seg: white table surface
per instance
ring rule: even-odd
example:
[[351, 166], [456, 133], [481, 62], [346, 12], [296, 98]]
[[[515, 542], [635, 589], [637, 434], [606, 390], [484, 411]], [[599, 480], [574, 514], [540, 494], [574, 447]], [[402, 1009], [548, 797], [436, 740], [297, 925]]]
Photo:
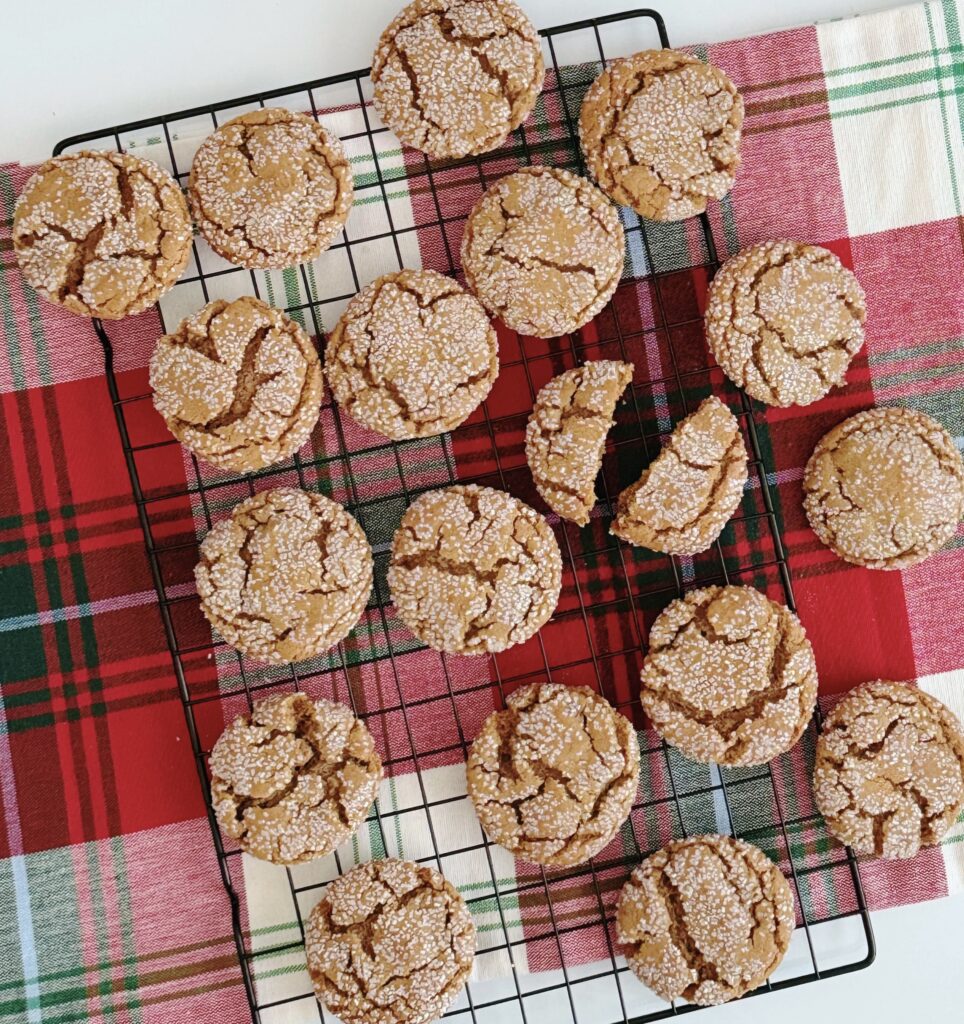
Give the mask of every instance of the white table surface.
[[[59, 139], [89, 129], [366, 66], [379, 31], [401, 5], [401, 0], [172, 0], [144, 3], [117, 0], [39, 0], [12, 5], [3, 14], [5, 46], [0, 68], [0, 161], [44, 159]], [[964, 899], [949, 899], [875, 914], [878, 959], [869, 970], [717, 1008], [705, 1019], [720, 1024], [803, 1024], [848, 1022], [886, 1024], [922, 1019], [951, 1022], [964, 1016]], [[652, 0], [664, 15], [673, 44], [716, 41], [898, 4], [884, 0]], [[522, 0], [535, 25], [543, 26], [628, 8], [633, 0]]]

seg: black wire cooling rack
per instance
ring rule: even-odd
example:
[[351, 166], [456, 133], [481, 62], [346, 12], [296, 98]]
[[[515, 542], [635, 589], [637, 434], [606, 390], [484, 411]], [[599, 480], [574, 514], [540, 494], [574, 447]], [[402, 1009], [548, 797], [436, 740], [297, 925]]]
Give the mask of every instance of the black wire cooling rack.
[[[628, 250], [627, 273], [612, 303], [589, 328], [549, 343], [502, 334], [501, 376], [480, 414], [448, 438], [416, 443], [356, 442], [352, 426], [326, 398], [312, 454], [246, 477], [224, 476], [184, 455], [153, 415], [144, 370], [126, 367], [127, 328], [93, 322], [105, 354], [107, 380], [205, 799], [210, 797], [206, 755], [224, 723], [266, 693], [293, 688], [348, 701], [373, 732], [389, 775], [409, 780], [410, 802], [378, 800], [367, 824], [373, 851], [390, 852], [404, 815], [423, 815], [427, 845], [419, 857], [449, 874], [470, 856], [484, 878], [465, 893], [469, 907], [486, 921], [478, 959], [500, 957], [502, 980], [471, 981], [447, 1019], [498, 1024], [544, 1020], [640, 1024], [694, 1009], [659, 1002], [628, 974], [612, 933], [615, 901], [628, 872], [647, 852], [682, 834], [727, 831], [762, 846], [789, 876], [796, 897], [799, 927], [789, 956], [761, 993], [860, 969], [874, 960], [874, 940], [854, 855], [829, 838], [809, 793], [815, 724], [794, 751], [761, 769], [725, 769], [689, 763], [649, 731], [641, 732], [642, 768], [638, 800], [619, 840], [588, 864], [560, 871], [523, 867], [507, 880], [497, 868], [498, 851], [477, 828], [452, 842], [441, 822], [468, 806], [464, 794], [433, 797], [432, 770], [462, 761], [479, 721], [519, 684], [545, 678], [594, 686], [642, 728], [636, 690], [647, 625], [668, 601], [692, 586], [735, 581], [753, 585], [794, 608], [792, 586], [780, 534], [777, 498], [767, 466], [768, 434], [763, 415], [713, 366], [702, 337], [701, 295], [718, 262], [710, 218], [668, 227], [640, 221], [624, 210]], [[741, 510], [709, 553], [684, 560], [622, 546], [607, 534], [608, 515], [581, 530], [560, 521], [555, 526], [566, 566], [563, 595], [555, 617], [522, 653], [479, 659], [466, 680], [463, 660], [422, 651], [443, 686], [413, 693], [406, 660], [420, 649], [395, 622], [384, 579], [391, 527], [417, 493], [458, 480], [498, 486], [540, 507], [524, 462], [522, 433], [536, 391], [550, 376], [589, 357], [621, 358], [637, 364], [632, 394], [617, 416], [598, 486], [606, 507], [656, 453], [661, 437], [710, 390], [726, 400], [739, 418], [751, 456], [751, 480]], [[277, 279], [228, 266], [198, 243], [188, 272], [161, 305], [162, 324], [213, 299], [253, 291], [307, 324], [320, 341], [345, 302], [370, 279], [418, 259], [456, 276], [457, 234], [474, 199], [495, 179], [521, 165], [540, 161], [584, 171], [574, 129], [582, 93], [607, 59], [669, 42], [661, 16], [652, 10], [637, 10], [542, 31], [549, 72], [537, 114], [495, 153], [442, 165], [398, 146], [372, 112], [367, 69], [80, 135], [60, 142], [54, 153], [85, 147], [131, 149], [147, 144], [184, 184], [194, 142], [231, 115], [270, 102], [323, 115], [339, 132], [356, 165], [356, 206], [371, 211], [328, 251], [343, 270], [300, 268]], [[322, 661], [270, 670], [248, 663], [212, 635], [198, 613], [191, 577], [199, 538], [233, 504], [261, 488], [294, 483], [339, 497], [367, 530], [376, 556], [375, 594], [360, 628], [368, 641], [345, 642]], [[303, 921], [324, 884], [350, 865], [343, 850], [315, 873], [287, 870], [291, 928], [259, 928], [249, 914], [241, 852], [222, 837], [210, 808], [208, 813], [253, 1022], [325, 1020], [302, 965]], [[415, 214], [400, 215], [394, 191], [405, 188]], [[364, 672], [380, 680], [374, 697]]]

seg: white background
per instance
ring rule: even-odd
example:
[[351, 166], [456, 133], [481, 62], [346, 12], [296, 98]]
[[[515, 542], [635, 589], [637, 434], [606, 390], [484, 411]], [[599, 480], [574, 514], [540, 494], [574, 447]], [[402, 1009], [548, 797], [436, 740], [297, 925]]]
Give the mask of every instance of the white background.
[[[379, 31], [400, 6], [401, 0], [190, 0], [133, 3], [128, 0], [36, 0], [7, 6], [3, 14], [3, 53], [0, 68], [0, 160], [38, 161], [49, 154], [56, 140], [82, 131], [366, 66]], [[700, 1019], [720, 1024], [805, 1024], [846, 1022], [884, 1024], [921, 1019], [954, 1022], [964, 1017], [964, 900], [951, 899], [874, 915], [879, 957], [870, 970], [718, 1008]], [[715, 41], [897, 4], [876, 0], [652, 0], [665, 17], [671, 42], [678, 44]], [[522, 0], [538, 27], [633, 7], [632, 0]]]

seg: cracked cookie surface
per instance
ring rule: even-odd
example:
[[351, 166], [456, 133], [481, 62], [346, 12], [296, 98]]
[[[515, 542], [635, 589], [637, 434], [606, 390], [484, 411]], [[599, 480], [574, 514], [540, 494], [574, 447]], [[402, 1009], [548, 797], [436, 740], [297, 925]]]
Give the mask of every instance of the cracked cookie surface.
[[426, 1024], [440, 1017], [461, 991], [471, 972], [475, 951], [475, 927], [465, 902], [453, 885], [434, 869], [401, 860], [388, 859], [360, 865], [332, 882], [306, 922], [305, 939], [308, 970], [319, 1002], [346, 1024]]
[[732, 81], [718, 68], [677, 50], [646, 50], [612, 63], [589, 88], [582, 105], [579, 127], [580, 141], [590, 172], [607, 195], [652, 220], [675, 221], [703, 213], [710, 198], [722, 199], [732, 188], [739, 163], [744, 104]]
[[796, 614], [750, 587], [728, 586], [693, 590], [673, 602], [656, 618], [649, 635], [649, 649], [641, 675], [641, 702], [655, 729], [691, 760], [740, 766], [764, 764], [794, 746], [812, 718], [818, 685], [813, 649]]
[[80, 315], [114, 320], [146, 310], [177, 282], [190, 256], [192, 229], [185, 198], [175, 180], [157, 164], [122, 153], [85, 151], [60, 156], [45, 162], [27, 182], [16, 204], [12, 232], [13, 244], [24, 279], [44, 298]]
[[450, 278], [431, 270], [405, 270], [378, 278], [352, 299], [329, 339], [325, 355], [326, 374], [337, 403], [359, 423], [394, 440], [432, 436], [455, 429], [478, 407], [490, 390], [499, 372], [497, 335], [479, 301]]
[[481, 198], [469, 215], [461, 247], [463, 267], [469, 287], [489, 311], [518, 333], [547, 338], [573, 332], [593, 318], [611, 298], [621, 278], [624, 262], [624, 233], [616, 210], [590, 181], [560, 169], [529, 166], [500, 179]]
[[203, 237], [218, 254], [233, 264], [250, 268], [285, 268], [310, 261], [328, 248], [345, 224], [353, 198], [353, 176], [340, 140], [308, 115], [277, 108], [265, 108], [242, 114], [221, 126], [203, 141], [195, 156], [190, 173], [188, 194], [193, 215]]
[[313, 343], [301, 327], [282, 312], [251, 296], [232, 301], [216, 300], [181, 322], [176, 331], [159, 339], [151, 359], [150, 376], [154, 405], [175, 437], [198, 456], [219, 467], [236, 472], [254, 471], [289, 457], [305, 443], [318, 419], [323, 390], [322, 367]]
[[318, 655], [343, 639], [358, 622], [368, 602], [373, 580], [373, 561], [370, 547], [360, 525], [341, 505], [321, 495], [292, 488], [279, 488], [262, 492], [236, 506], [228, 519], [214, 526], [202, 543], [195, 575], [203, 613], [226, 642], [255, 660], [277, 663], [295, 662]]
[[756, 399], [774, 406], [807, 405], [825, 396], [832, 387], [843, 385], [850, 362], [864, 343], [865, 296], [855, 276], [829, 250], [795, 241], [768, 241], [739, 252], [724, 264], [710, 285], [706, 318], [706, 339], [719, 365], [732, 381]]
[[527, 426], [526, 439], [526, 458], [539, 493], [549, 506], [562, 517], [586, 526], [596, 501], [595, 482], [601, 466], [607, 436], [612, 426], [616, 403], [632, 380], [633, 364], [599, 359], [567, 371], [552, 379], [540, 390]]
[[833, 835], [859, 853], [888, 858], [915, 857], [921, 846], [937, 844], [956, 820], [964, 804], [964, 735], [959, 721], [939, 700], [913, 686], [879, 680], [859, 687], [841, 700], [826, 718], [817, 743], [813, 784], [816, 803]]
[[506, 709], [489, 715], [471, 748], [466, 765], [468, 792], [484, 830], [492, 839], [520, 858], [545, 865], [568, 866], [584, 862], [608, 845], [629, 815], [637, 788], [640, 756], [636, 734], [629, 720], [590, 688], [547, 683], [526, 686], [506, 698]]
[[950, 435], [941, 424], [918, 410], [890, 406], [858, 413], [831, 430], [819, 441], [804, 471], [804, 511], [818, 538], [844, 560], [872, 569], [900, 569], [919, 563], [941, 548], [953, 536], [964, 511], [964, 463]]
[[543, 85], [544, 65], [538, 33], [519, 6], [510, 0], [417, 0], [405, 7], [382, 34], [373, 57], [371, 75], [374, 86], [374, 105], [385, 123], [403, 143], [437, 158], [457, 158], [494, 149], [530, 115]]
[[779, 965], [788, 949], [795, 923], [794, 898], [786, 878], [761, 850], [744, 841], [721, 835], [701, 835], [677, 841], [652, 854], [636, 868], [622, 890], [617, 909], [616, 928], [619, 941], [626, 945], [629, 966], [640, 980], [666, 1002], [682, 998], [698, 1005], [715, 1005], [735, 999], [762, 985]]
[[234, 718], [213, 747], [210, 758], [212, 803], [222, 830], [251, 855], [279, 864], [296, 864], [329, 854], [356, 831], [375, 799], [383, 769], [370, 732], [345, 705], [296, 693], [273, 696], [254, 704], [251, 713]]
[[738, 422], [730, 410], [718, 398], [710, 397], [702, 402], [697, 410], [677, 425], [659, 454], [636, 482], [618, 496], [616, 517], [611, 527], [614, 535], [632, 544], [671, 554], [690, 555], [706, 550], [718, 537], [739, 506], [747, 479], [747, 454]]
[[407, 510], [393, 539], [388, 584], [400, 618], [421, 641], [438, 650], [469, 655], [496, 652], [529, 639], [544, 625], [554, 611], [560, 593], [562, 564], [558, 543], [545, 518], [521, 501], [501, 491], [475, 485], [459, 485], [422, 494]]

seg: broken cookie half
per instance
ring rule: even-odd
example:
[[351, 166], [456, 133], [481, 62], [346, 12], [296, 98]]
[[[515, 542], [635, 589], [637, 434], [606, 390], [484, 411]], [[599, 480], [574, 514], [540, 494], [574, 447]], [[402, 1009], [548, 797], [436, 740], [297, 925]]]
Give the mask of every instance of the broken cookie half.
[[596, 500], [595, 483], [602, 462], [606, 438], [612, 426], [615, 407], [632, 378], [634, 364], [612, 360], [597, 360], [569, 370], [553, 378], [540, 390], [527, 426], [526, 441], [526, 457], [538, 492], [554, 512], [582, 526], [586, 525]]
[[613, 534], [629, 543], [669, 554], [692, 555], [710, 548], [738, 507], [747, 479], [747, 453], [736, 417], [718, 398], [710, 397], [676, 427], [660, 453], [637, 482], [623, 491], [617, 500], [617, 514], [611, 528]]

